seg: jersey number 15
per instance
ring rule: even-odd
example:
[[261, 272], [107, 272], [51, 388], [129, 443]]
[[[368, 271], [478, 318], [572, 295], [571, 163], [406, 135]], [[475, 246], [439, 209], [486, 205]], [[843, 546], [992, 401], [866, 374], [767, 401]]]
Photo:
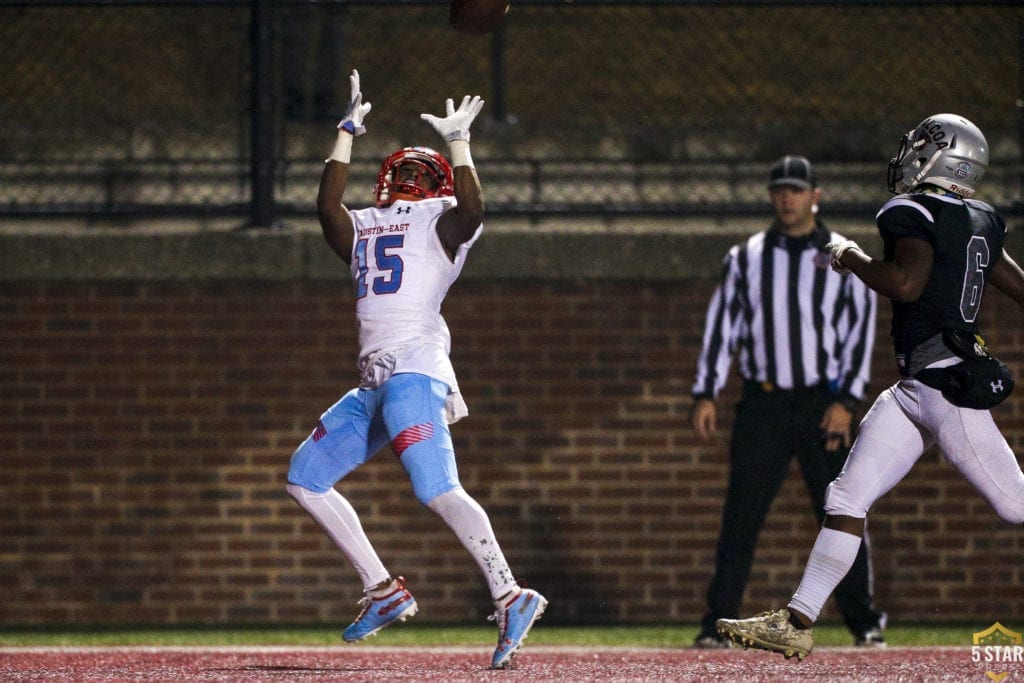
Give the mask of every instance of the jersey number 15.
[[[369, 288], [375, 294], [389, 294], [397, 292], [401, 286], [404, 264], [401, 256], [389, 252], [389, 250], [400, 249], [404, 243], [404, 235], [386, 235], [375, 238], [373, 256], [376, 269], [381, 274], [373, 278]], [[354, 258], [356, 262], [357, 274], [355, 281], [355, 293], [357, 299], [365, 297], [368, 293], [367, 273], [369, 269], [367, 257], [368, 245], [368, 239], [363, 238], [357, 241], [354, 253]]]

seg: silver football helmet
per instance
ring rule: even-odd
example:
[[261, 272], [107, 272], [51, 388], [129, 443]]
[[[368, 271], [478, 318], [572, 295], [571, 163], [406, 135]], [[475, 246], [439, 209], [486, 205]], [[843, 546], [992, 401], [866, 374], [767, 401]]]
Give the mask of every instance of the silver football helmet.
[[986, 139], [978, 127], [962, 116], [951, 114], [939, 114], [926, 119], [914, 129], [901, 137], [897, 155], [889, 161], [888, 178], [888, 189], [894, 193], [904, 193], [924, 184], [936, 185], [963, 197], [972, 197], [989, 163], [989, 149]]

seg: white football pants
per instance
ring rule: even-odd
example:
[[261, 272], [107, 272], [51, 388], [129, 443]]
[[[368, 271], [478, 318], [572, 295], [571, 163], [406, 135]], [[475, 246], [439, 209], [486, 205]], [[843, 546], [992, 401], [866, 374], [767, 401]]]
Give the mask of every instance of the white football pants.
[[825, 508], [827, 514], [864, 518], [872, 505], [904, 478], [926, 449], [937, 443], [943, 457], [969, 481], [1004, 521], [1020, 524], [1024, 521], [1024, 476], [1013, 452], [988, 411], [955, 407], [939, 391], [912, 379], [904, 379], [886, 390], [877, 398], [860, 424], [858, 435], [842, 471], [827, 490]]

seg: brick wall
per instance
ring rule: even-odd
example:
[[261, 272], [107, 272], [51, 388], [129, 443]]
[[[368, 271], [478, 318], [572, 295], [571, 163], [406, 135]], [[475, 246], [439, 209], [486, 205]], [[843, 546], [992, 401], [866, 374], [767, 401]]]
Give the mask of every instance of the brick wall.
[[[0, 282], [0, 449], [4, 472], [0, 487], [0, 624], [347, 621], [361, 590], [355, 573], [283, 491], [289, 455], [323, 410], [353, 384], [354, 337], [350, 296], [340, 281], [112, 281]], [[453, 356], [472, 415], [453, 429], [464, 486], [484, 504], [516, 574], [551, 597], [550, 622], [696, 622], [712, 567], [726, 472], [725, 450], [736, 380], [723, 399], [721, 441], [712, 447], [697, 442], [687, 426], [688, 391], [711, 279], [702, 277], [663, 282], [612, 280], [581, 282], [465, 279], [456, 285], [445, 308], [454, 337]], [[877, 505], [871, 521], [878, 603], [897, 621], [971, 619], [982, 623], [1024, 617], [1024, 535], [998, 518], [955, 472], [930, 451], [905, 481]], [[387, 450], [339, 486], [358, 510], [389, 569], [408, 578], [421, 603], [424, 621], [480, 620], [490, 611], [485, 586], [468, 557], [440, 521], [416, 502], [398, 462]], [[781, 604], [794, 589], [816, 529], [796, 470], [792, 470], [764, 530], [744, 610], [750, 613]], [[990, 341], [1020, 374], [1024, 367], [1024, 327], [1019, 310], [994, 290], [985, 303]], [[1017, 453], [1024, 447], [1023, 392], [995, 412]], [[887, 307], [881, 307], [873, 393], [890, 381]]]

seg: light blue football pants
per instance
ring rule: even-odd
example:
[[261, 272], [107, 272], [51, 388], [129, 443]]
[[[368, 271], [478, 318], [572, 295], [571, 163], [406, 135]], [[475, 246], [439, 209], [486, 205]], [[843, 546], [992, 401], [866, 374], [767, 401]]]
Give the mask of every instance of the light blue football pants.
[[323, 414], [315, 430], [302, 442], [293, 455], [288, 475], [288, 482], [321, 494], [369, 459], [389, 442], [409, 476], [415, 496], [424, 505], [444, 493], [460, 487], [451, 436], [445, 417], [445, 405], [448, 389], [445, 383], [427, 376], [413, 373], [401, 373], [393, 376], [377, 389], [356, 388], [349, 392]]

